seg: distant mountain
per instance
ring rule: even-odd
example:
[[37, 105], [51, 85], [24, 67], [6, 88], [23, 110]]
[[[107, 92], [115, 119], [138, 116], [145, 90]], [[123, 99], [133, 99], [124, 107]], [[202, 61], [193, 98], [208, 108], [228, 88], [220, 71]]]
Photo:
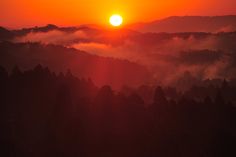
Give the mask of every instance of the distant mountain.
[[[103, 41], [104, 40], [108, 42], [115, 40], [117, 40], [122, 41], [119, 39], [124, 38], [130, 36], [135, 36], [140, 34], [139, 32], [128, 29], [117, 29], [111, 30], [113, 29], [107, 29], [100, 27], [92, 25], [83, 25], [75, 27], [59, 27], [55, 25], [51, 24], [47, 24], [49, 25], [38, 27], [39, 26], [28, 28], [19, 29], [13, 30], [7, 30], [6, 28], [0, 27], [0, 41], [11, 41], [16, 38], [19, 37], [23, 37], [31, 33], [46, 33], [54, 31], [62, 32], [68, 34], [72, 34], [78, 32], [76, 31], [80, 31], [90, 38], [88, 40], [92, 41], [95, 37], [96, 38], [95, 40]], [[78, 40], [80, 41], [81, 40], [78, 36]]]
[[0, 41], [3, 40], [8, 40], [14, 37], [14, 33], [13, 33], [10, 31], [2, 27], [0, 27]]
[[101, 57], [94, 55], [89, 54], [83, 51], [81, 51], [71, 48], [67, 48], [62, 46], [50, 45], [42, 45], [38, 43], [22, 43], [0, 42], [0, 65], [10, 70], [16, 65], [24, 70], [31, 69], [37, 65], [40, 64], [44, 66], [47, 66], [51, 69], [56, 72], [67, 71], [69, 68], [76, 76], [86, 78], [90, 78], [94, 81], [96, 85], [104, 85], [106, 84], [111, 85], [115, 88], [119, 88], [123, 85], [127, 85], [134, 86], [144, 83], [149, 78], [149, 73], [146, 68], [138, 64], [123, 60], [111, 58]]
[[59, 27], [55, 25], [51, 24], [48, 24], [48, 25], [40, 27], [36, 26], [37, 27], [27, 28], [26, 28], [14, 30], [11, 31], [17, 36], [21, 36], [25, 35], [29, 33], [34, 33], [45, 32], [43, 33], [56, 30], [66, 32], [73, 32], [77, 31], [81, 29], [86, 29], [88, 28], [84, 26], [78, 27]]
[[149, 23], [139, 23], [131, 25], [128, 27], [131, 29], [142, 32], [166, 32], [168, 33], [183, 32], [225, 32], [236, 31], [236, 15], [230, 15], [228, 16], [185, 16], [181, 17], [175, 16], [156, 21]]
[[25, 36], [26, 35], [30, 33], [37, 33], [44, 32], [44, 33], [55, 30], [67, 32], [74, 32], [78, 30], [79, 29], [83, 29], [85, 28], [69, 27], [58, 27], [55, 25], [49, 24], [47, 25], [42, 27], [38, 27], [26, 28], [14, 30], [9, 30], [3, 27], [0, 27], [0, 41], [6, 40], [10, 40], [14, 38], [15, 37]]

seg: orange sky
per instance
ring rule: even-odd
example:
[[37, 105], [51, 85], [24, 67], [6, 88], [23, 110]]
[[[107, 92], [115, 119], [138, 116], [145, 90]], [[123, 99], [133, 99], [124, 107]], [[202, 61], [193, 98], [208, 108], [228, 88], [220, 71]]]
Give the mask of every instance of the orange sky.
[[44, 25], [50, 23], [62, 26], [86, 24], [100, 24], [107, 25], [109, 16], [114, 13], [118, 13], [122, 15], [126, 24], [137, 22], [146, 22], [170, 16], [187, 15], [223, 15], [236, 14], [236, 0], [198, 0], [194, 1], [178, 0], [0, 0], [0, 25], [11, 28], [27, 26]]

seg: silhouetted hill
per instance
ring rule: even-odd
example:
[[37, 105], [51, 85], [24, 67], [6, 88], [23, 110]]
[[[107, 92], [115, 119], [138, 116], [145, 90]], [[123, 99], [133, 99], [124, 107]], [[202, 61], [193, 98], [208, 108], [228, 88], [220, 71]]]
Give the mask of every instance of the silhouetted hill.
[[17, 29], [13, 30], [9, 30], [3, 27], [0, 27], [0, 40], [10, 40], [16, 37], [19, 37], [24, 36], [30, 33], [46, 33], [52, 31], [59, 31], [67, 33], [73, 33], [77, 31], [86, 31], [86, 32], [95, 34], [98, 30], [95, 28], [90, 27], [86, 26], [72, 27], [59, 27], [55, 25], [51, 24], [47, 24], [49, 25], [39, 27], [39, 26], [32, 27], [28, 28]]
[[92, 25], [83, 25], [76, 27], [59, 27], [55, 25], [51, 24], [47, 24], [49, 25], [39, 27], [39, 26], [32, 27], [13, 30], [7, 30], [6, 28], [0, 27], [0, 41], [4, 41], [5, 40], [10, 41], [8, 40], [13, 40], [18, 37], [23, 37], [31, 33], [31, 34], [42, 33], [46, 33], [54, 31], [57, 31], [62, 33], [71, 34], [78, 32], [82, 32], [92, 38], [96, 36], [100, 36], [102, 38], [116, 38], [120, 40], [120, 37], [125, 37], [139, 34], [140, 33], [132, 30], [126, 29], [113, 30], [107, 29], [100, 27], [96, 27]]
[[223, 31], [224, 32], [235, 31], [236, 29], [236, 15], [230, 15], [228, 16], [211, 16], [213, 17], [207, 16], [186, 16], [180, 17], [176, 16], [170, 17], [160, 20], [155, 21], [150, 23], [140, 23], [131, 25], [129, 28], [139, 31], [144, 32], [170, 32], [168, 33], [177, 32], [219, 32]]
[[14, 34], [10, 31], [5, 28], [1, 27], [0, 28], [0, 41], [3, 40], [8, 40], [13, 38], [14, 36]]
[[48, 66], [52, 69], [57, 72], [71, 70], [76, 76], [88, 78], [92, 78], [97, 85], [101, 85], [108, 84], [118, 88], [124, 84], [128, 84], [134, 86], [145, 82], [148, 78], [148, 72], [143, 66], [123, 60], [101, 57], [95, 55], [91, 55], [85, 52], [70, 48], [66, 48], [62, 46], [50, 45], [42, 45], [38, 43], [19, 43], [1, 42], [0, 45], [1, 58], [0, 59], [0, 64], [10, 70], [16, 65], [24, 69], [28, 69], [40, 64], [44, 66]]
[[12, 30], [13, 33], [17, 36], [21, 36], [25, 35], [29, 33], [36, 33], [43, 32], [47, 32], [55, 30], [63, 31], [68, 32], [73, 32], [79, 29], [80, 28], [74, 27], [59, 27], [55, 25], [51, 24], [48, 24], [48, 25], [40, 27], [36, 26], [36, 27], [29, 28], [25, 28], [17, 30]]

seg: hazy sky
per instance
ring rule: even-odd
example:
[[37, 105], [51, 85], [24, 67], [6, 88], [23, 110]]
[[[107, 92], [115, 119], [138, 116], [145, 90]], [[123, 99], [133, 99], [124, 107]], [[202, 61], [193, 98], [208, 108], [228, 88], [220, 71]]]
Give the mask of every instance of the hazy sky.
[[120, 13], [124, 18], [125, 23], [142, 22], [146, 22], [170, 16], [187, 15], [223, 15], [236, 14], [236, 0], [195, 0], [197, 1], [185, 0], [0, 0], [0, 25], [11, 28], [27, 26], [44, 25], [50, 23], [64, 26], [69, 25], [92, 24], [107, 24], [109, 16], [114, 13]]

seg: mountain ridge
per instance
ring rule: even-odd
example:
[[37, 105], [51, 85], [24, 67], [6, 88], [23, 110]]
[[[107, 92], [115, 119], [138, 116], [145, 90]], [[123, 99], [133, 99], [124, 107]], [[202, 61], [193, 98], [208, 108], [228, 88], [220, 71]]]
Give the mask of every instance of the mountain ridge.
[[132, 24], [127, 27], [129, 28], [137, 31], [144, 32], [166, 32], [170, 33], [183, 32], [218, 32], [235, 31], [236, 29], [236, 15], [226, 15], [224, 16], [171, 16], [160, 20], [156, 20], [151, 22]]
[[136, 86], [146, 80], [149, 73], [147, 69], [143, 66], [136, 63], [125, 60], [99, 56], [90, 54], [84, 51], [79, 50], [72, 48], [68, 48], [63, 46], [50, 44], [30, 43], [15, 43], [4, 41], [6, 42], [0, 42], [0, 49], [1, 55], [0, 62], [0, 66], [2, 66], [9, 70], [13, 69], [17, 64], [21, 69], [26, 70], [39, 64], [46, 66], [50, 68], [56, 72], [65, 72], [69, 69], [78, 77], [89, 78], [93, 79], [97, 86], [105, 85], [105, 84], [113, 86], [115, 88], [119, 88], [124, 85], [128, 84], [132, 86]]

